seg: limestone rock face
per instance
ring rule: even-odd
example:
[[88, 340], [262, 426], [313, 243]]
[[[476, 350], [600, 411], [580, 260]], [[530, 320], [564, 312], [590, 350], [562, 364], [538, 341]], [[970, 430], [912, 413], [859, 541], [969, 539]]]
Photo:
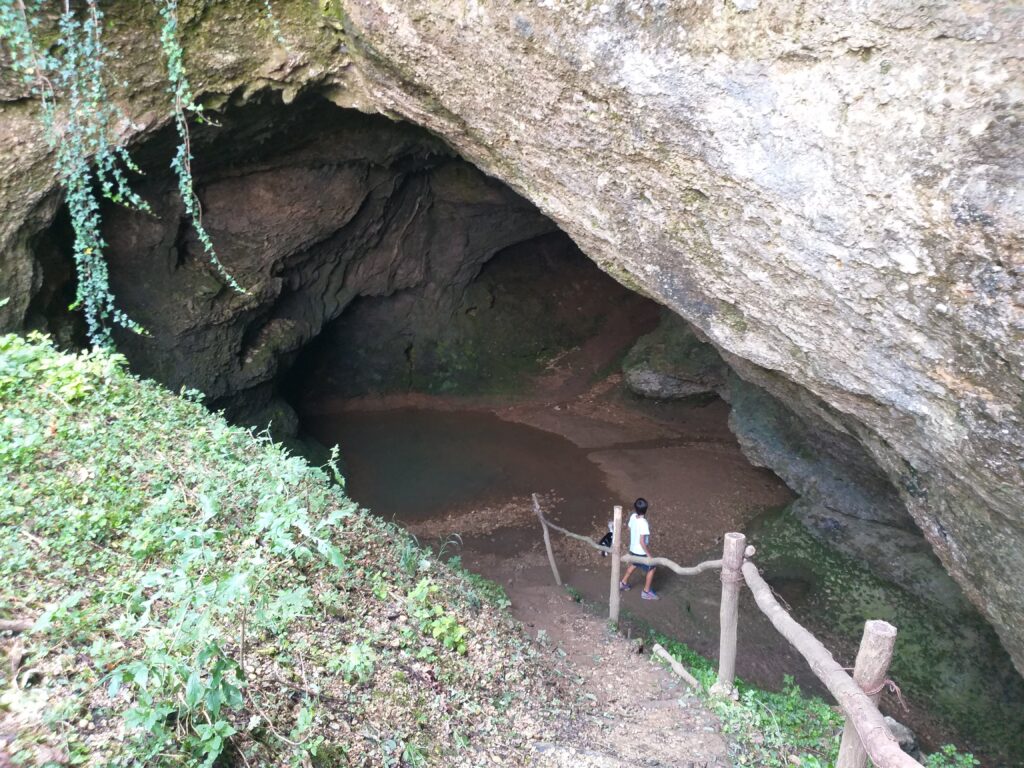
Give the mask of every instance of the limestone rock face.
[[969, 610], [963, 593], [946, 573], [912, 521], [894, 486], [858, 443], [847, 434], [836, 430], [804, 405], [786, 406], [762, 388], [732, 374], [723, 393], [731, 405], [729, 423], [748, 459], [755, 465], [769, 467], [801, 496], [791, 507], [796, 516], [814, 536], [868, 566], [871, 571], [926, 601], [935, 602], [943, 611], [962, 612]]
[[[806, 403], [867, 451], [887, 475], [944, 565], [997, 628], [1020, 669], [1024, 667], [1024, 314], [1021, 104], [1023, 16], [1015, 3], [906, 3], [899, 0], [773, 4], [731, 0], [635, 3], [389, 0], [346, 0], [327, 4], [275, 1], [286, 45], [278, 45], [257, 4], [184, 4], [189, 71], [212, 105], [246, 100], [264, 88], [279, 90], [287, 103], [306, 90], [318, 90], [340, 105], [385, 113], [425, 126], [486, 173], [502, 179], [553, 219], [601, 267], [692, 321], [742, 375], [770, 379], [768, 390], [784, 404]], [[53, 209], [55, 187], [45, 139], [34, 120], [34, 104], [14, 85], [0, 88], [0, 284], [13, 300], [0, 310], [0, 325], [21, 328], [42, 282], [30, 241]], [[122, 57], [117, 77], [127, 82], [125, 137], [141, 137], [167, 123], [156, 44], [149, 7], [110, 9]], [[287, 322], [266, 332], [291, 338]]]
[[790, 408], [761, 388], [735, 376], [730, 376], [727, 395], [730, 405], [730, 427], [739, 440], [746, 456], [756, 465], [770, 467], [794, 490], [812, 504], [840, 515], [911, 530], [913, 524], [894, 487], [857, 442], [845, 433], [834, 429], [802, 408]]

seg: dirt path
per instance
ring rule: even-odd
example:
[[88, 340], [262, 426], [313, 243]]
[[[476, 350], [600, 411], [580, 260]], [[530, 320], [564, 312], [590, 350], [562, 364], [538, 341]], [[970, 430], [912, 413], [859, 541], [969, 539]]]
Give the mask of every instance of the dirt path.
[[512, 566], [507, 560], [494, 557], [492, 563], [474, 562], [473, 567], [487, 570], [504, 585], [512, 602], [512, 611], [530, 633], [556, 653], [565, 656], [576, 676], [572, 690], [577, 694], [586, 713], [574, 726], [568, 743], [537, 745], [536, 765], [569, 768], [611, 768], [615, 766], [702, 768], [730, 765], [727, 741], [721, 736], [718, 721], [680, 679], [639, 649], [639, 645], [608, 630], [606, 622], [575, 601], [565, 590], [552, 585], [550, 569], [542, 558], [532, 553]]
[[547, 373], [536, 380], [533, 385], [532, 399], [536, 402], [553, 403], [563, 403], [572, 401], [582, 396], [590, 389], [596, 376], [612, 367], [628, 350], [639, 336], [654, 330], [657, 325], [657, 315], [638, 311], [632, 303], [624, 303], [610, 308], [599, 331], [580, 346], [553, 360], [548, 364]]

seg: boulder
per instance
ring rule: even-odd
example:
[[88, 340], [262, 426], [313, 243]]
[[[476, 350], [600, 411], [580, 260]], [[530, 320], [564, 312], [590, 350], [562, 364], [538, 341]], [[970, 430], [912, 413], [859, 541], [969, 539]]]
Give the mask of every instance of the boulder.
[[698, 394], [714, 393], [723, 386], [727, 367], [712, 346], [700, 340], [691, 326], [674, 313], [664, 312], [655, 330], [639, 339], [627, 354], [623, 362], [624, 381], [629, 389], [639, 396], [665, 400], [678, 399]]
[[884, 716], [883, 720], [892, 733], [902, 750], [919, 762], [923, 762], [923, 756], [919, 747], [916, 736], [910, 728], [889, 716]]

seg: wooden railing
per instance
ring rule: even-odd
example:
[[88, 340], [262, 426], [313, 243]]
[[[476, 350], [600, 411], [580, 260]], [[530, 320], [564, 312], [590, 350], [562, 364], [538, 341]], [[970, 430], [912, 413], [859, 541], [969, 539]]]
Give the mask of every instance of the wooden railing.
[[[836, 699], [846, 718], [836, 768], [864, 768], [868, 758], [879, 768], [920, 768], [920, 764], [901, 750], [878, 709], [877, 704], [891, 660], [897, 632], [895, 627], [884, 621], [867, 621], [852, 678], [819, 641], [781, 606], [751, 559], [756, 553], [754, 547], [747, 546], [745, 534], [734, 532], [724, 534], [722, 559], [702, 562], [692, 567], [683, 567], [665, 557], [647, 558], [621, 553], [622, 529], [622, 507], [614, 506], [612, 547], [603, 547], [591, 538], [570, 531], [547, 520], [534, 493], [534, 510], [542, 526], [548, 558], [557, 585], [562, 584], [551, 544], [550, 529], [612, 556], [609, 598], [609, 618], [617, 627], [619, 620], [620, 580], [621, 562], [665, 567], [682, 576], [693, 576], [708, 570], [720, 570], [721, 583], [719, 668], [716, 681], [709, 691], [713, 695], [731, 697], [734, 691], [740, 590], [744, 584], [750, 589], [756, 605], [778, 631], [803, 657], [814, 673]], [[700, 683], [660, 646], [655, 646], [654, 653], [668, 661], [675, 671], [696, 688]]]

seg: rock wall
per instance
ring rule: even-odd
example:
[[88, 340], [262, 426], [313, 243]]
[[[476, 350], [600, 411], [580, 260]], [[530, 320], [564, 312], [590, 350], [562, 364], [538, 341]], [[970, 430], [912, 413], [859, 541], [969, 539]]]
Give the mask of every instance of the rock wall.
[[[103, 213], [113, 288], [123, 309], [149, 332], [144, 336], [122, 331], [115, 338], [136, 371], [171, 386], [199, 389], [216, 406], [224, 405], [235, 419], [264, 424], [272, 419], [277, 435], [292, 433], [296, 421], [288, 406], [276, 397], [280, 377], [303, 347], [359, 297], [426, 295], [441, 316], [458, 286], [466, 286], [490, 257], [511, 245], [552, 231], [555, 226], [529, 203], [459, 159], [422, 130], [339, 108], [312, 97], [284, 112], [280, 106], [254, 106], [226, 113], [216, 130], [199, 130], [193, 137], [197, 155], [209, 159], [195, 170], [207, 230], [218, 247], [218, 258], [248, 293], [236, 294], [211, 273], [202, 250], [183, 215], [173, 181], [153, 167], [139, 189], [154, 207], [155, 217], [111, 206]], [[160, 135], [137, 153], [147, 165], [165, 149]], [[378, 340], [382, 345], [402, 356], [405, 347], [393, 338]]]
[[[865, 449], [884, 470], [946, 568], [995, 625], [1019, 667], [1024, 669], [1024, 381], [1024, 284], [1021, 260], [1024, 148], [1020, 133], [1024, 16], [1016, 3], [905, 3], [900, 0], [774, 4], [733, 0], [579, 3], [554, 0], [529, 6], [510, 0], [274, 2], [286, 45], [280, 46], [257, 4], [195, 2], [183, 5], [190, 72], [212, 106], [249, 99], [262, 89], [278, 89], [286, 103], [314, 88], [342, 105], [404, 118], [430, 129], [483, 171], [502, 179], [551, 217], [589, 256], [627, 285], [651, 295], [693, 323], [730, 357], [729, 363], [789, 406], [808, 406]], [[0, 276], [12, 301], [0, 310], [0, 325], [19, 328], [42, 281], [29, 241], [50, 219], [56, 203], [47, 146], [24, 88], [0, 82]], [[111, 8], [128, 122], [118, 128], [131, 139], [166, 125], [166, 109], [149, 6]]]
[[842, 551], [869, 567], [872, 573], [941, 608], [944, 613], [972, 614], [963, 592], [942, 567], [911, 518], [896, 489], [860, 444], [845, 433], [836, 431], [806, 410], [793, 410], [756, 385], [732, 374], [724, 392], [731, 405], [729, 424], [748, 459], [756, 465], [770, 468], [801, 496], [792, 506], [792, 512], [816, 538]]

